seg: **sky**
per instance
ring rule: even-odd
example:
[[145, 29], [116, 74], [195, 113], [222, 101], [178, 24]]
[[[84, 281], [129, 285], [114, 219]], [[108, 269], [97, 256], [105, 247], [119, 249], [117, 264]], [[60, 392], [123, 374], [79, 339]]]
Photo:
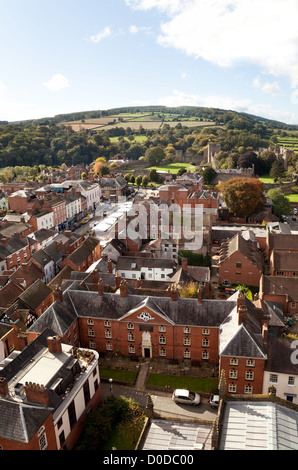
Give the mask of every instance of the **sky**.
[[14, 121], [50, 117], [60, 114], [83, 111], [102, 110], [128, 106], [154, 105], [171, 106], [204, 106], [245, 112], [291, 124], [298, 124], [298, 0], [73, 0], [0, 0], [0, 120]]

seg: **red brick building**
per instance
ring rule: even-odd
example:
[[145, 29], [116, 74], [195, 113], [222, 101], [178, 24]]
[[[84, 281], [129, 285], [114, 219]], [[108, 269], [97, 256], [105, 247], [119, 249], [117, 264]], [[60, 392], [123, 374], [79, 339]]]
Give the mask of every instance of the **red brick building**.
[[101, 393], [98, 363], [98, 354], [94, 351], [73, 348], [71, 345], [63, 343], [59, 337], [53, 335], [51, 330], [46, 329], [15, 358], [11, 357], [10, 361], [1, 368], [0, 379], [0, 413], [1, 417], [0, 436], [0, 449], [5, 450], [72, 450], [82, 431], [88, 412], [96, 408], [101, 400]]
[[248, 301], [243, 294], [237, 294], [237, 303], [236, 307], [222, 324], [221, 330], [219, 350], [220, 360], [220, 376], [224, 370], [227, 393], [236, 394], [261, 394], [262, 392], [264, 371], [267, 358], [267, 348], [269, 321], [273, 325], [277, 320], [265, 315], [261, 309], [254, 308], [252, 302]]
[[248, 286], [259, 286], [259, 282], [264, 269], [264, 258], [262, 253], [259, 249], [256, 244], [251, 241], [246, 240], [242, 237], [241, 233], [237, 233], [236, 235], [222, 244], [220, 248], [220, 256], [218, 264], [219, 268], [219, 283], [223, 285], [240, 284], [238, 283], [245, 284]]
[[62, 262], [59, 269], [63, 269], [67, 265], [71, 267], [75, 270], [84, 272], [96, 261], [100, 259], [101, 255], [101, 248], [99, 240], [93, 237], [88, 236], [74, 251], [72, 251]]

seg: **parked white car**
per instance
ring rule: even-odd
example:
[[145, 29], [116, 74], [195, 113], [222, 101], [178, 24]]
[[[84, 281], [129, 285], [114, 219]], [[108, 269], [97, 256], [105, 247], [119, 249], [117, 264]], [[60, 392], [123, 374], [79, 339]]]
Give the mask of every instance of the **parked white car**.
[[184, 389], [175, 389], [172, 395], [172, 400], [176, 402], [174, 403], [186, 404], [195, 405], [199, 405], [201, 401], [201, 398], [199, 394], [195, 392]]

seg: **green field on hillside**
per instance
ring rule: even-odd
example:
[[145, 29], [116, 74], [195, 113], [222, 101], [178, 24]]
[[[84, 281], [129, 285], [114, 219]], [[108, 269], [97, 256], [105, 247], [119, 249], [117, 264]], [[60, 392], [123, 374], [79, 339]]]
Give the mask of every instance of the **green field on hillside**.
[[173, 174], [177, 174], [180, 169], [186, 169], [186, 171], [195, 172], [196, 167], [193, 165], [185, 163], [169, 163], [169, 164], [161, 166], [154, 166], [148, 167], [149, 170], [154, 169], [155, 169], [158, 171], [163, 171], [168, 172], [168, 171]]
[[298, 136], [289, 136], [285, 137], [278, 137], [278, 144], [280, 147], [284, 147], [289, 149], [293, 149], [294, 151], [298, 151]]

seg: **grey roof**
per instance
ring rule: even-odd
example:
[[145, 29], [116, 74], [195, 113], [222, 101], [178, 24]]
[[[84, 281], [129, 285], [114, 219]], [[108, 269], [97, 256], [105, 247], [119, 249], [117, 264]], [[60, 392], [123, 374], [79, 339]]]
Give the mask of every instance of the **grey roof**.
[[34, 323], [28, 330], [28, 332], [36, 332], [41, 333], [47, 328], [52, 330], [56, 334], [62, 337], [66, 333], [77, 318], [77, 316], [73, 309], [69, 309], [65, 304], [58, 301], [55, 301]]
[[174, 450], [188, 451], [205, 449], [206, 450], [211, 450], [211, 425], [198, 423], [187, 423], [163, 420], [153, 419], [150, 423], [144, 444], [143, 443], [142, 450], [152, 451], [159, 450], [165, 451]]
[[[209, 326], [218, 327], [227, 316], [236, 304], [232, 301], [210, 300], [202, 300], [202, 304], [195, 299], [180, 298], [176, 301], [172, 301], [170, 297], [151, 297], [155, 304], [155, 310], [161, 319], [156, 322], [172, 321], [176, 324], [188, 325]], [[70, 286], [63, 294], [64, 300], [69, 309], [73, 309], [79, 317], [88, 317], [114, 319], [119, 319], [139, 306], [140, 309], [143, 302], [147, 301], [148, 296], [136, 295], [129, 295], [126, 297], [122, 297], [118, 294], [110, 293], [104, 293], [100, 297], [97, 292], [82, 290], [74, 290], [74, 286]]]
[[241, 402], [230, 402], [226, 403], [220, 435], [219, 450], [297, 450], [298, 446], [298, 412], [274, 403], [268, 402], [253, 402], [243, 401]]
[[33, 436], [44, 422], [51, 412], [50, 408], [42, 408], [40, 407], [27, 405], [25, 408], [22, 403], [12, 402], [5, 400], [0, 400], [0, 413], [1, 417], [0, 424], [0, 436], [10, 440], [12, 440], [24, 443], [28, 443]]
[[104, 189], [105, 188], [121, 189], [122, 188], [127, 186], [127, 183], [125, 179], [121, 176], [118, 176], [114, 178], [108, 177], [103, 177], [99, 179], [99, 186]]
[[[237, 305], [224, 320], [221, 325], [219, 335], [219, 349], [220, 355], [244, 357], [252, 357], [256, 358], [267, 359], [266, 348], [263, 341], [259, 316], [252, 301], [246, 298], [247, 318], [246, 324], [238, 324], [238, 317]], [[237, 298], [238, 293], [237, 292], [228, 299], [232, 300]]]

